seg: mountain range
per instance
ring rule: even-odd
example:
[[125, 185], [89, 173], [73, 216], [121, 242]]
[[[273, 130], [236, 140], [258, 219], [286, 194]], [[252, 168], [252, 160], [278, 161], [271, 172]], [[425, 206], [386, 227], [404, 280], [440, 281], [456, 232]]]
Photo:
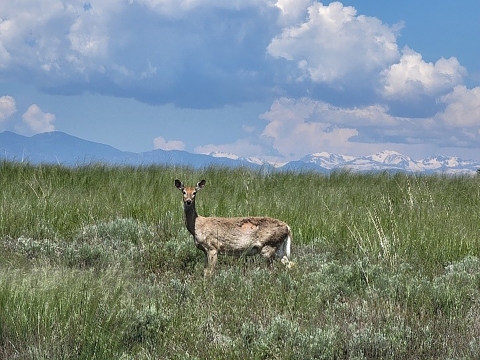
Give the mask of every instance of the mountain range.
[[213, 165], [229, 167], [243, 166], [255, 169], [267, 168], [272, 170], [295, 171], [312, 171], [326, 173], [337, 170], [346, 169], [357, 172], [372, 172], [376, 171], [457, 174], [475, 174], [480, 168], [480, 162], [460, 159], [456, 157], [435, 156], [418, 160], [414, 160], [397, 152], [387, 150], [369, 156], [355, 157], [321, 152], [308, 155], [296, 161], [289, 162], [281, 165], [269, 163], [257, 157], [244, 158], [231, 154], [220, 153], [202, 154], [193, 154], [185, 151], [160, 149], [138, 153], [122, 151], [110, 146], [81, 139], [59, 131], [38, 134], [31, 137], [22, 136], [8, 131], [0, 133], [0, 160], [5, 160], [19, 162], [27, 162], [33, 164], [57, 164], [68, 166], [88, 165], [94, 163], [113, 165], [147, 166], [157, 164], [200, 168]]

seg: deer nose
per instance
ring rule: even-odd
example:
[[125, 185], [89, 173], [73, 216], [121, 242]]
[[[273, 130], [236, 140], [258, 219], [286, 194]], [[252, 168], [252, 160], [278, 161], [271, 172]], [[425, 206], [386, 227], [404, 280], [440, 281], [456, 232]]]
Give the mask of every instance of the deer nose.
[[191, 199], [187, 199], [185, 202], [186, 205], [191, 205], [192, 204], [192, 200]]

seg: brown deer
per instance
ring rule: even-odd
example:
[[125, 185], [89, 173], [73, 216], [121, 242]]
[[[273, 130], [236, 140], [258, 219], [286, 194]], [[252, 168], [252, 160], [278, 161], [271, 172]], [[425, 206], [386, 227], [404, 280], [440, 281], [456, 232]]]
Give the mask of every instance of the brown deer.
[[193, 235], [196, 247], [204, 252], [206, 260], [204, 272], [204, 276], [208, 277], [212, 274], [217, 261], [217, 254], [223, 254], [241, 256], [248, 256], [260, 254], [266, 259], [270, 267], [275, 259], [279, 259], [287, 268], [291, 268], [294, 263], [289, 260], [292, 235], [290, 227], [285, 222], [269, 217], [204, 217], [197, 214], [195, 207], [195, 200], [197, 192], [205, 186], [206, 181], [202, 180], [194, 187], [187, 187], [179, 180], [175, 180], [175, 185], [183, 194], [183, 200], [186, 228]]

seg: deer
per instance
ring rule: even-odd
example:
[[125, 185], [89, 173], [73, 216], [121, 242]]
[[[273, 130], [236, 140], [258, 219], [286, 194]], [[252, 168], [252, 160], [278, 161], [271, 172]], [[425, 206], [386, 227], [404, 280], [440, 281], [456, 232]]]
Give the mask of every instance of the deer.
[[213, 273], [217, 260], [217, 254], [239, 256], [251, 256], [259, 254], [267, 260], [267, 264], [270, 269], [274, 260], [278, 260], [289, 269], [295, 264], [289, 260], [290, 255], [292, 236], [291, 228], [284, 222], [275, 218], [255, 216], [241, 217], [205, 217], [197, 214], [195, 204], [197, 192], [205, 187], [206, 181], [202, 180], [197, 183], [195, 187], [187, 187], [177, 178], [174, 185], [183, 193], [183, 204], [186, 228], [193, 237], [196, 247], [205, 253], [204, 277], [210, 277]]

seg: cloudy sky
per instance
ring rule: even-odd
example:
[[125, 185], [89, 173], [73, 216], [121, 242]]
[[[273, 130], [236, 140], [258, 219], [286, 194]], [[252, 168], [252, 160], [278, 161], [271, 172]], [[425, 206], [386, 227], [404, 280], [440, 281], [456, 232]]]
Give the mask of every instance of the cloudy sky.
[[386, 149], [398, 151], [415, 159], [433, 155], [457, 156], [480, 161], [480, 1], [404, 0], [321, 2], [310, 0], [41, 0], [0, 2], [0, 131], [8, 130], [25, 135], [57, 130], [88, 140], [108, 144], [122, 150], [138, 152], [156, 149], [178, 149], [196, 153], [225, 152], [283, 162], [321, 151], [354, 156], [369, 155]]

